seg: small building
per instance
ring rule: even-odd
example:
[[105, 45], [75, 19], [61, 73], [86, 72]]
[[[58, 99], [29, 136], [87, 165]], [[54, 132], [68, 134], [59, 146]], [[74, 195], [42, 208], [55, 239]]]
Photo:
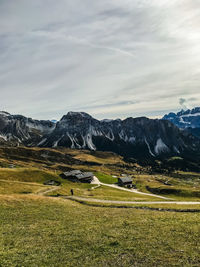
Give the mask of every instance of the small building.
[[60, 175], [63, 179], [67, 179], [74, 182], [78, 179], [77, 178], [76, 176], [82, 173], [80, 170], [73, 170], [65, 172]]
[[133, 186], [132, 182], [132, 178], [130, 177], [121, 177], [123, 178], [118, 178], [118, 185], [121, 186], [129, 188], [132, 188]]
[[92, 172], [83, 172], [79, 170], [73, 170], [71, 171], [62, 173], [61, 176], [63, 179], [67, 179], [73, 182], [90, 183], [92, 182], [94, 175]]
[[9, 168], [14, 168], [17, 167], [13, 164], [9, 164]]
[[49, 181], [45, 181], [43, 184], [45, 185], [58, 186], [61, 184], [59, 181], [51, 180], [47, 180]]
[[80, 174], [79, 174], [76, 176], [79, 182], [86, 183], [91, 183], [93, 179], [94, 175], [92, 172], [84, 172]]

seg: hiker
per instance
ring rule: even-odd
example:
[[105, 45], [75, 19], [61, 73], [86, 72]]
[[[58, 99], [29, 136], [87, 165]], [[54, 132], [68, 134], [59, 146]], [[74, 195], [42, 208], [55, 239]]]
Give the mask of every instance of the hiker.
[[73, 189], [71, 189], [71, 194], [73, 197], [74, 194]]

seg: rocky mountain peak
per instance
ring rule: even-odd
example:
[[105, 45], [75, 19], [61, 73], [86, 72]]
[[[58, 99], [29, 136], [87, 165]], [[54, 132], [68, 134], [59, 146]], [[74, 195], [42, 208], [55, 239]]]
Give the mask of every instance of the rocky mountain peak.
[[87, 119], [93, 119], [92, 116], [91, 116], [88, 114], [84, 112], [75, 112], [71, 111], [69, 112], [61, 118], [61, 121], [72, 119], [84, 119], [82, 120]]
[[180, 112], [176, 113], [170, 113], [164, 116], [163, 119], [166, 120], [170, 121], [180, 128], [186, 129], [189, 128], [200, 128], [200, 107], [194, 107], [196, 108], [189, 110], [191, 109], [185, 110], [187, 111], [181, 110]]
[[11, 114], [5, 111], [0, 111], [0, 116], [10, 116]]

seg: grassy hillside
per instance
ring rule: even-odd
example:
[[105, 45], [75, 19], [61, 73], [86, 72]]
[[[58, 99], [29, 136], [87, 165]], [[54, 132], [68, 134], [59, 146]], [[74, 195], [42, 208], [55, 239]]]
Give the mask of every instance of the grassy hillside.
[[110, 184], [114, 184], [118, 182], [118, 179], [113, 177], [113, 176], [100, 172], [95, 172], [95, 176], [99, 179], [100, 182]]
[[0, 179], [0, 195], [3, 194], [9, 195], [14, 194], [27, 194], [36, 193], [43, 189], [43, 187], [39, 185], [35, 184], [18, 183], [13, 183], [13, 181], [1, 181]]
[[[195, 205], [153, 204], [138, 204], [142, 201], [159, 201], [160, 199], [151, 196], [141, 195], [105, 186], [101, 186], [94, 189], [95, 185], [77, 183], [73, 183], [60, 177], [60, 173], [65, 170], [74, 169], [93, 171], [101, 182], [109, 184], [117, 183], [117, 179], [112, 176], [124, 173], [133, 175], [133, 184], [141, 191], [154, 193], [180, 200], [199, 201], [200, 181], [198, 173], [193, 173], [177, 171], [170, 175], [156, 174], [149, 174], [148, 170], [136, 164], [127, 164], [122, 158], [111, 153], [80, 151], [67, 149], [13, 148], [0, 148], [0, 266], [4, 267], [17, 266], [103, 266], [200, 266], [199, 252], [200, 226], [199, 228], [200, 212], [193, 212], [200, 209], [200, 205]], [[116, 205], [100, 203], [93, 203], [94, 198], [106, 200], [139, 201], [133, 206], [128, 203], [124, 209]], [[72, 188], [75, 195], [86, 198], [83, 204], [62, 198], [62, 196], [69, 196]], [[60, 187], [43, 186], [44, 181], [53, 179], [61, 182]], [[159, 209], [170, 210], [170, 211], [159, 211]], [[188, 212], [179, 212], [184, 210]]]
[[[78, 183], [74, 183], [67, 180], [63, 179], [59, 176], [59, 172], [45, 170], [41, 170], [34, 168], [16, 168], [12, 169], [6, 168], [0, 168], [0, 194], [14, 194], [18, 193], [22, 194], [29, 193], [33, 193], [40, 189], [42, 185], [45, 181], [53, 179], [61, 182], [61, 186], [53, 192], [51, 192], [47, 195], [63, 195], [67, 196], [70, 195], [70, 190], [73, 189], [76, 196], [113, 200], [139, 201], [152, 200], [158, 201], [159, 199], [153, 197], [140, 195], [123, 191], [122, 191], [104, 186], [99, 187], [101, 188], [92, 189], [96, 185]], [[98, 173], [98, 177], [103, 177], [104, 183], [111, 183], [111, 179], [116, 182], [116, 178], [112, 178], [111, 176], [105, 175], [101, 173]], [[16, 183], [19, 182], [24, 182], [22, 183]]]
[[115, 209], [96, 207], [87, 207], [70, 201], [57, 199], [48, 199], [43, 197], [29, 196], [14, 197], [0, 196], [0, 265], [5, 267], [9, 266], [127, 266], [200, 266], [200, 260], [199, 255], [200, 249], [198, 241], [200, 238], [199, 213], [191, 214], [185, 213], [161, 212], [141, 210], [119, 209]]

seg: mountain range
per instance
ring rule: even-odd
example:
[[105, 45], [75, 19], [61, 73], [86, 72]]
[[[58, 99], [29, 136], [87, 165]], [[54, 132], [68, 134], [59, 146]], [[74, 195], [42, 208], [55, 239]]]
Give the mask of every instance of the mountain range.
[[181, 111], [177, 113], [172, 113], [172, 112], [168, 114], [163, 117], [164, 120], [168, 120], [170, 121], [178, 127], [182, 129], [186, 129], [187, 131], [200, 138], [200, 107], [196, 107], [196, 108], [190, 110], [190, 109], [184, 111], [184, 110]]
[[[0, 145], [21, 146], [58, 147], [68, 147], [73, 148], [106, 151], [111, 151], [127, 157], [132, 157], [137, 159], [152, 158], [160, 158], [178, 155], [184, 157], [200, 158], [199, 152], [200, 150], [200, 140], [190, 132], [176, 123], [179, 117], [185, 121], [186, 116], [178, 114], [171, 113], [162, 119], [149, 119], [145, 117], [133, 118], [132, 117], [122, 120], [118, 119], [114, 120], [98, 120], [86, 113], [82, 112], [69, 112], [62, 117], [60, 121], [54, 122], [46, 120], [35, 120], [19, 115], [12, 115], [6, 112], [0, 112]], [[186, 114], [193, 114], [190, 126], [192, 125], [195, 112]], [[174, 118], [173, 122], [170, 118]], [[200, 111], [199, 107], [198, 112]]]

